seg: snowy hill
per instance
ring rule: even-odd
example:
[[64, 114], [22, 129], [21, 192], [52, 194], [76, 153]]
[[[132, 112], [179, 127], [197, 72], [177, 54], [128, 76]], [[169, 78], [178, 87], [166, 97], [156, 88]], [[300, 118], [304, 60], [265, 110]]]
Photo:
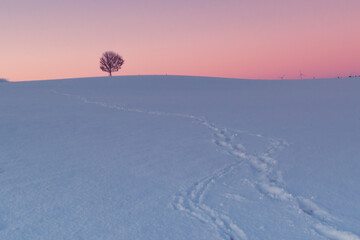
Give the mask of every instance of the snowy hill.
[[261, 240], [268, 239], [313, 239], [360, 240], [360, 78], [292, 81], [266, 81], [174, 76], [129, 76], [125, 77], [74, 79], [0, 84], [0, 239], [76, 239], [81, 240], [158, 239], [207, 239]]

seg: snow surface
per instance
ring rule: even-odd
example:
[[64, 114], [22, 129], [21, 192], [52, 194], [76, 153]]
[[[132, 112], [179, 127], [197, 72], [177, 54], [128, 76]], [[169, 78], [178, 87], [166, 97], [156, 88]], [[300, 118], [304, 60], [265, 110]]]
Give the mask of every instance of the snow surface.
[[155, 239], [232, 239], [236, 240], [255, 239], [311, 239], [360, 240], [360, 78], [292, 81], [266, 81], [174, 76], [127, 76], [123, 77], [75, 79], [0, 84], [0, 239], [76, 239], [80, 240]]

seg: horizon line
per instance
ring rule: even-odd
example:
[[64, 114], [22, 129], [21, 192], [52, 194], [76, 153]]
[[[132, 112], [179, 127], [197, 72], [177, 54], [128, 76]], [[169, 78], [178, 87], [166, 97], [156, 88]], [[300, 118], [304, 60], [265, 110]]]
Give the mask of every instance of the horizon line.
[[142, 77], [157, 76], [162, 77], [166, 76], [171, 77], [186, 77], [207, 78], [230, 79], [237, 80], [241, 80], [264, 81], [300, 81], [304, 80], [305, 81], [314, 80], [337, 79], [344, 79], [359, 78], [360, 76], [360, 75], [356, 75], [352, 76], [352, 75], [341, 77], [340, 76], [336, 77], [326, 78], [327, 77], [317, 78], [314, 77], [310, 78], [288, 78], [290, 79], [282, 78], [243, 78], [224, 77], [197, 75], [180, 75], [174, 74], [176, 75], [164, 74], [140, 74], [138, 75], [126, 75], [104, 76], [99, 76], [77, 77], [56, 78], [44, 79], [30, 80], [12, 81], [10, 80], [5, 78], [1, 78], [5, 82], [9, 82], [14, 83], [19, 82], [27, 82], [50, 81], [63, 80], [80, 79], [84, 79], [103, 78], [107, 78], [112, 79], [110, 78], [132, 77]]

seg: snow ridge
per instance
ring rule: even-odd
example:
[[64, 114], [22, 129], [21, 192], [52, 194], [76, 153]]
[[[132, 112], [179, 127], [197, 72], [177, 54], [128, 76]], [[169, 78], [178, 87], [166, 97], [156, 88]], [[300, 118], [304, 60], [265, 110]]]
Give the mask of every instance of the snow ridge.
[[[209, 129], [213, 134], [212, 142], [221, 150], [225, 153], [234, 157], [235, 161], [211, 174], [211, 175], [199, 180], [186, 190], [176, 194], [173, 198], [173, 208], [197, 219], [211, 227], [220, 239], [247, 240], [248, 238], [244, 231], [238, 226], [233, 221], [230, 217], [217, 211], [203, 202], [207, 193], [218, 180], [231, 173], [233, 169], [245, 163], [249, 165], [257, 177], [257, 181], [254, 184], [259, 192], [268, 197], [280, 201], [294, 203], [296, 207], [299, 211], [312, 218], [317, 222], [313, 228], [318, 234], [327, 239], [334, 240], [360, 240], [360, 237], [352, 233], [346, 231], [338, 230], [331, 226], [339, 220], [312, 201], [301, 196], [294, 196], [285, 189], [282, 177], [281, 171], [276, 169], [277, 161], [271, 155], [289, 145], [286, 141], [234, 129], [224, 128], [220, 128], [204, 119], [190, 114], [174, 113], [169, 113], [157, 111], [151, 111], [104, 103], [105, 102], [92, 101], [84, 97], [52, 90], [53, 93], [76, 99], [86, 104], [92, 104], [103, 107], [128, 112], [132, 112], [151, 115], [179, 117], [189, 119], [198, 124]], [[245, 148], [243, 144], [235, 142], [235, 138], [250, 138], [259, 144], [266, 144], [266, 151], [253, 153]], [[244, 198], [238, 195], [227, 194], [226, 197], [232, 198], [240, 203]]]

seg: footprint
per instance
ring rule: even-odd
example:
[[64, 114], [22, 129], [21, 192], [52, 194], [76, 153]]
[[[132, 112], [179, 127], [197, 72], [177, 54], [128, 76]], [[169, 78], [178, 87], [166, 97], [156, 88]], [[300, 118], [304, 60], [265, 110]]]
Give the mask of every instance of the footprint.
[[325, 210], [320, 207], [316, 204], [310, 200], [302, 197], [298, 197], [297, 199], [299, 208], [306, 214], [315, 218], [322, 221], [334, 221], [337, 219], [334, 217]]

